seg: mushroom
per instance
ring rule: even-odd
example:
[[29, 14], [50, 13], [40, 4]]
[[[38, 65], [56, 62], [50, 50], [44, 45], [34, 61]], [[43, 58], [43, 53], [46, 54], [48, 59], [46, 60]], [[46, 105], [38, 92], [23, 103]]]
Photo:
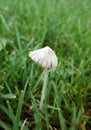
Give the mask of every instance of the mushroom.
[[41, 94], [40, 107], [41, 110], [43, 108], [43, 104], [45, 100], [45, 96], [47, 83], [48, 73], [48, 69], [55, 68], [57, 67], [58, 62], [57, 57], [55, 53], [50, 47], [46, 46], [46, 47], [32, 51], [29, 52], [29, 58], [30, 56], [32, 60], [36, 62], [44, 68], [44, 79], [43, 86]]

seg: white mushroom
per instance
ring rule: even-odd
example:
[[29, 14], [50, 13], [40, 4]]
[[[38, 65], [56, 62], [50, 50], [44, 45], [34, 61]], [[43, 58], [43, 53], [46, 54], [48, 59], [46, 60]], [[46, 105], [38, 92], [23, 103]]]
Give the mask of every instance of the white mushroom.
[[47, 68], [55, 68], [56, 67], [58, 63], [56, 54], [55, 53], [50, 47], [47, 46], [45, 47], [44, 48], [32, 51], [29, 53], [29, 58], [30, 56], [33, 61], [34, 59], [34, 61], [39, 63], [42, 67]]
[[40, 105], [40, 109], [44, 108], [43, 107], [43, 106], [45, 99], [46, 88], [47, 84], [48, 72], [48, 68], [53, 68], [57, 67], [58, 62], [57, 57], [55, 53], [50, 47], [46, 46], [46, 47], [32, 51], [29, 52], [29, 58], [30, 56], [32, 60], [36, 62], [40, 65], [45, 68], [44, 77], [44, 81], [42, 90], [41, 95]]

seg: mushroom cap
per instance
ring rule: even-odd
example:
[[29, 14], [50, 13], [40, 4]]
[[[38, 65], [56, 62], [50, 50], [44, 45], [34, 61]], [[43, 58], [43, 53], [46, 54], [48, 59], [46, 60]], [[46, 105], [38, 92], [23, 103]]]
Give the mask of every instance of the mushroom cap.
[[55, 68], [57, 66], [58, 62], [57, 57], [55, 53], [50, 47], [46, 46], [46, 47], [32, 51], [29, 52], [29, 58], [30, 56], [32, 60], [36, 62], [40, 65], [45, 68]]

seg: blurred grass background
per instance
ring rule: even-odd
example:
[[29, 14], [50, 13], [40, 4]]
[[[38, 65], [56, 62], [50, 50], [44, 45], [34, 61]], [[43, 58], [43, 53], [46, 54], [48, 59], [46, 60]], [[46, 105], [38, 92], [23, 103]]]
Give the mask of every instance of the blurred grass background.
[[[76, 0], [78, 1], [70, 0], [45, 0], [47, 1], [39, 0], [0, 0], [0, 129], [9, 130], [91, 130], [91, 10], [91, 4], [90, 0]], [[59, 64], [56, 70], [50, 72], [48, 81], [47, 85], [46, 100], [46, 104], [43, 110], [39, 110], [39, 104], [41, 93], [42, 86], [43, 82], [43, 69], [31, 60], [28, 56], [28, 52], [45, 46], [50, 46], [54, 50], [58, 57]]]

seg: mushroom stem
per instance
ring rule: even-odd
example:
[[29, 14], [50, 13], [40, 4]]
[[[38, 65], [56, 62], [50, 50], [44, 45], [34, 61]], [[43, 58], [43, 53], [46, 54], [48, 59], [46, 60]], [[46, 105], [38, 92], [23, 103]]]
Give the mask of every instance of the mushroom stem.
[[40, 106], [39, 106], [41, 110], [43, 107], [43, 105], [45, 101], [46, 89], [48, 76], [48, 70], [49, 69], [45, 68], [44, 73], [44, 78], [43, 87], [41, 93], [41, 95]]

